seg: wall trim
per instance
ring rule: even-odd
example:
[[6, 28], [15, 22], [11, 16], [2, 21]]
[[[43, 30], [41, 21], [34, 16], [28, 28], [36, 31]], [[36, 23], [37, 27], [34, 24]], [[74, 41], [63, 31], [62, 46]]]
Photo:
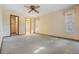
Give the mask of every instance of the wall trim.
[[75, 39], [69, 38], [58, 36], [52, 35], [41, 33], [34, 33], [36, 34], [48, 36], [57, 38], [69, 40], [75, 41], [79, 42], [79, 40]]
[[1, 54], [3, 42], [3, 37], [2, 40], [0, 50], [0, 54]]

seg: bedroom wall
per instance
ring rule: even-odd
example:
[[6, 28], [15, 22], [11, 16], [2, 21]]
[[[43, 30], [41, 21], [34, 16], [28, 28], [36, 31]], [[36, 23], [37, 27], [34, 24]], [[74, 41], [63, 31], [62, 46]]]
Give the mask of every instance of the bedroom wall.
[[3, 18], [2, 14], [3, 16], [2, 11], [2, 6], [0, 4], [0, 48], [1, 46], [2, 38], [3, 34], [3, 30], [2, 23]]
[[[63, 37], [67, 38], [71, 38], [74, 39], [79, 40], [79, 6], [74, 6], [71, 8], [66, 9], [68, 10], [62, 10], [50, 13], [46, 15], [40, 17], [39, 24], [38, 28], [39, 26], [39, 30], [36, 32], [39, 33], [51, 35]], [[73, 18], [74, 23], [73, 24], [73, 28], [74, 32], [72, 34], [67, 32], [66, 29], [66, 24], [65, 17], [65, 13], [72, 13], [74, 15]]]
[[25, 22], [24, 24], [25, 20], [25, 17], [22, 15], [11, 10], [9, 10], [5, 8], [2, 10], [4, 11], [3, 14], [3, 32], [4, 36], [10, 36], [10, 15], [14, 15], [19, 16], [19, 34], [25, 34]]

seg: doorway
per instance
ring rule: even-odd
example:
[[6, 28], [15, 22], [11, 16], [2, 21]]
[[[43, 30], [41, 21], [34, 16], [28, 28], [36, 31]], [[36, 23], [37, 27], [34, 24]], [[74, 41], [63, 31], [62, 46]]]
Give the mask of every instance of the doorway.
[[19, 16], [14, 15], [10, 15], [10, 35], [19, 35]]
[[26, 34], [31, 34], [31, 20], [32, 19], [28, 18], [24, 21], [26, 21]]

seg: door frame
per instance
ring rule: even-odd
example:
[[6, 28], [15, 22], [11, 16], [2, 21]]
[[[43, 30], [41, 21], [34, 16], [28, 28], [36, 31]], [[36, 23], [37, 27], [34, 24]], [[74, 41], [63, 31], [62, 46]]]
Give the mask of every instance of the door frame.
[[19, 16], [14, 15], [10, 15], [10, 36], [12, 36], [11, 29], [11, 16], [13, 16], [18, 17], [18, 34], [15, 35], [19, 35], [19, 20]]
[[32, 31], [31, 32], [32, 26], [32, 22], [31, 18], [25, 18], [25, 32], [27, 35], [26, 31], [27, 29], [26, 28], [27, 24], [26, 26], [26, 20], [29, 19], [30, 19], [30, 35]]

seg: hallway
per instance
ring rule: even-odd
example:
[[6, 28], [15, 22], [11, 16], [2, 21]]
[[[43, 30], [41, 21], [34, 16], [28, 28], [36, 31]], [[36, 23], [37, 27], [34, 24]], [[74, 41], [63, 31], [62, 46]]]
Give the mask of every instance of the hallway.
[[35, 54], [33, 53], [42, 54], [67, 54], [65, 53], [70, 54], [79, 53], [79, 42], [78, 42], [71, 40], [62, 39], [48, 36], [35, 34], [30, 34], [32, 35], [29, 35], [25, 36], [27, 35], [14, 36], [10, 37], [6, 37], [4, 38], [1, 52], [2, 54], [6, 53], [4, 54]]

